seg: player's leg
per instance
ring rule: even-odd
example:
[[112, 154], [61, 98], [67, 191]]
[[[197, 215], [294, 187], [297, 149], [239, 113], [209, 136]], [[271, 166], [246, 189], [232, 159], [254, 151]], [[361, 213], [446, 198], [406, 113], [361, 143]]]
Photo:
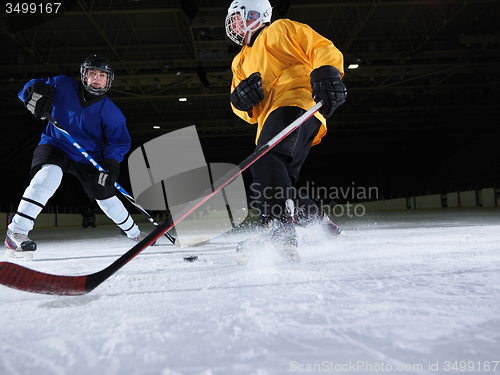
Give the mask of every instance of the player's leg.
[[117, 226], [125, 232], [128, 238], [138, 242], [145, 238], [146, 234], [141, 231], [121, 201], [116, 195], [116, 191], [113, 185], [109, 185], [103, 186], [98, 183], [98, 178], [99, 172], [94, 166], [86, 164], [70, 161], [68, 168], [68, 172], [76, 176], [81, 183], [86, 193], [90, 198], [95, 199], [101, 209]]
[[63, 171], [62, 167], [65, 162], [64, 153], [53, 146], [49, 145], [40, 145], [35, 150], [33, 157], [31, 172], [32, 178], [29, 185], [25, 191], [16, 212], [8, 226], [4, 244], [7, 249], [5, 256], [8, 258], [18, 258], [31, 259], [35, 250], [37, 249], [36, 243], [29, 238], [28, 234], [33, 228], [36, 219], [45, 206], [48, 200], [53, 196], [60, 184], [63, 176]]

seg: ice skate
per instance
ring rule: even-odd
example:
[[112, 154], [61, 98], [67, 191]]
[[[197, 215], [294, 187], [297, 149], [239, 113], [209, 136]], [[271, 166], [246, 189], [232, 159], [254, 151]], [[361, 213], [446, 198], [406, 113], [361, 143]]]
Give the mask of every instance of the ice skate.
[[4, 244], [7, 249], [5, 255], [6, 259], [18, 259], [31, 260], [33, 257], [34, 251], [36, 251], [37, 246], [35, 242], [28, 238], [28, 236], [20, 233], [15, 233], [8, 229], [6, 235]]
[[320, 218], [315, 220], [311, 223], [305, 226], [306, 228], [306, 233], [301, 236], [301, 241], [308, 245], [314, 245], [324, 241], [335, 239], [346, 236], [345, 232], [342, 231], [340, 227], [329, 218], [325, 211], [322, 211]]
[[266, 232], [262, 234], [257, 238], [243, 241], [238, 244], [236, 249], [237, 255], [235, 259], [238, 264], [245, 264], [260, 250], [267, 245], [274, 247], [281, 257], [288, 262], [296, 262], [300, 261], [300, 256], [297, 250], [298, 241], [293, 222], [290, 217], [286, 219], [280, 218], [275, 218], [265, 229]]
[[271, 242], [278, 251], [278, 252], [285, 261], [290, 262], [296, 262], [300, 261], [300, 256], [297, 250], [298, 241], [293, 218], [289, 216], [285, 216], [276, 219], [273, 224], [273, 229], [271, 233]]
[[236, 249], [237, 255], [235, 259], [236, 262], [241, 265], [248, 263], [249, 259], [253, 257], [257, 251], [268, 243], [270, 239], [269, 226], [264, 227], [265, 232], [261, 234], [257, 237], [242, 241], [237, 244]]
[[284, 245], [279, 246], [279, 253], [284, 260], [289, 263], [295, 263], [300, 261], [301, 259], [300, 255], [297, 250], [297, 244], [288, 244]]
[[[145, 238], [149, 235], [141, 231], [139, 235], [137, 237], [133, 238], [130, 238], [134, 241], [138, 243], [145, 239]], [[156, 243], [156, 241], [155, 241], [149, 246], [154, 246]]]
[[327, 237], [328, 239], [332, 239], [346, 236], [345, 232], [342, 231], [340, 227], [329, 218], [325, 211], [322, 211], [321, 219], [320, 224], [323, 231]]
[[240, 264], [246, 264], [256, 250], [260, 247], [270, 244], [275, 248], [283, 259], [288, 262], [296, 262], [300, 261], [300, 256], [297, 250], [298, 242], [297, 235], [295, 229], [295, 224], [291, 214], [294, 210], [293, 203], [290, 199], [286, 201], [286, 214], [278, 217], [266, 219], [267, 225], [264, 227], [266, 232], [261, 237], [240, 242], [237, 246], [237, 253], [236, 262]]

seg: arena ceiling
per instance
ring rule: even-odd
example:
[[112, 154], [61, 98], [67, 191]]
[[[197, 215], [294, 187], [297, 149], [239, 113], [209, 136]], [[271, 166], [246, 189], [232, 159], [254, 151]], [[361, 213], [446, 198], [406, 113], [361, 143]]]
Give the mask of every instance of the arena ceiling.
[[[434, 169], [433, 182], [420, 187], [431, 186], [443, 177], [439, 170], [448, 171], [446, 166], [471, 163], [471, 156], [480, 153], [483, 162], [490, 165], [478, 179], [474, 173], [465, 179], [454, 181], [454, 171], [447, 175], [447, 183], [477, 183], [497, 181], [500, 171], [498, 166], [500, 58], [500, 3], [495, 0], [423, 0], [389, 1], [270, 0], [273, 6], [273, 19], [288, 18], [308, 24], [333, 42], [344, 54], [346, 65], [359, 64], [358, 69], [346, 69], [345, 80], [349, 98], [331, 120], [328, 135], [317, 154], [328, 173], [341, 174], [347, 181], [346, 168], [373, 175], [378, 184], [388, 184], [392, 174], [412, 170]], [[113, 63], [117, 73], [109, 95], [126, 116], [130, 134], [136, 146], [169, 131], [194, 124], [198, 127], [204, 146], [216, 161], [240, 161], [252, 151], [255, 127], [240, 120], [232, 113], [229, 102], [231, 76], [230, 65], [239, 48], [225, 36], [224, 21], [230, 0], [65, 0], [56, 14], [39, 14], [48, 1], [38, 0], [37, 14], [8, 13], [5, 5], [0, 6], [0, 110], [2, 114], [4, 142], [1, 153], [4, 171], [16, 173], [23, 169], [13, 165], [28, 165], [43, 126], [28, 113], [17, 98], [17, 93], [29, 79], [65, 74], [78, 78], [79, 64], [91, 52], [108, 56]]]

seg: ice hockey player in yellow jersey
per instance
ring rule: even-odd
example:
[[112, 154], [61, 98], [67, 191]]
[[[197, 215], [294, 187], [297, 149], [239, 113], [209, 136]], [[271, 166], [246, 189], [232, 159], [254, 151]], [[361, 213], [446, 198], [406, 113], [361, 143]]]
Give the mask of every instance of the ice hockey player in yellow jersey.
[[347, 95], [346, 88], [341, 80], [344, 74], [342, 54], [331, 41], [323, 37], [307, 25], [287, 19], [280, 19], [271, 23], [272, 8], [268, 0], [235, 0], [229, 6], [225, 24], [227, 37], [243, 48], [232, 62], [233, 77], [230, 99], [233, 112], [245, 121], [257, 125], [256, 148], [260, 147], [321, 100], [323, 104], [318, 112], [251, 166], [253, 179], [252, 188], [259, 212], [260, 224], [269, 229], [264, 238], [245, 241], [238, 245], [238, 261], [244, 262], [257, 243], [270, 241], [287, 260], [298, 261], [300, 256], [297, 250], [298, 241], [295, 228], [296, 224], [302, 226], [319, 225], [327, 237], [334, 238], [343, 232], [312, 200], [294, 188], [302, 165], [306, 159], [312, 145], [318, 144], [326, 133], [326, 119], [330, 118], [337, 107], [344, 103]]

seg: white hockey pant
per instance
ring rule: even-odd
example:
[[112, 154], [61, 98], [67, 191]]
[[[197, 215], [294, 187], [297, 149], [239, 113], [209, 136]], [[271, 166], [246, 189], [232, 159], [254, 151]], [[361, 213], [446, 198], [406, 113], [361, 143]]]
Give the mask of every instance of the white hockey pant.
[[[28, 187], [25, 191], [18, 207], [17, 213], [8, 227], [12, 232], [27, 235], [33, 228], [36, 219], [45, 206], [47, 202], [54, 194], [61, 183], [63, 172], [60, 167], [52, 164], [46, 164], [35, 174]], [[123, 229], [129, 238], [136, 238], [140, 233], [139, 229], [120, 200], [115, 196], [112, 197], [104, 200], [97, 200], [97, 202], [105, 214], [112, 220], [122, 229]]]
[[140, 233], [139, 229], [126, 209], [121, 201], [115, 196], [104, 200], [97, 200], [98, 204], [104, 213], [112, 220], [126, 233], [129, 238], [136, 238]]
[[42, 165], [40, 170], [34, 176], [24, 193], [18, 208], [17, 213], [13, 218], [12, 222], [8, 227], [12, 232], [26, 235], [33, 229], [34, 221], [42, 210], [49, 199], [55, 193], [61, 182], [63, 174], [62, 169], [58, 166], [50, 164]]

